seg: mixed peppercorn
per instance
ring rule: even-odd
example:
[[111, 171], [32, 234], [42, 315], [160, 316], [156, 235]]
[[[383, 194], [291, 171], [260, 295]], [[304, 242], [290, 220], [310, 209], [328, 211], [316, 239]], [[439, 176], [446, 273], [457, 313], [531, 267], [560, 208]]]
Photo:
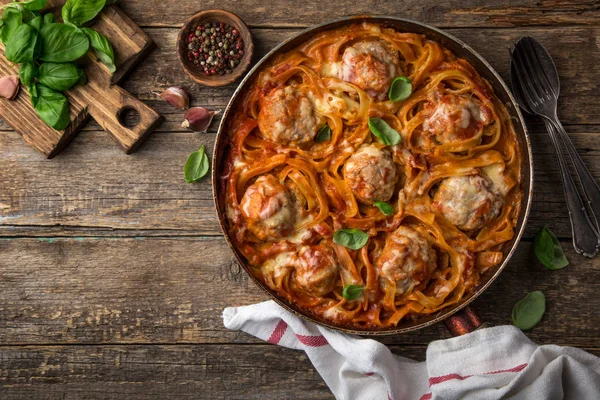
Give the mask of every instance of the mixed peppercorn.
[[227, 24], [220, 22], [205, 22], [197, 26], [195, 30], [190, 32], [187, 38], [188, 46], [187, 57], [188, 61], [192, 62], [207, 76], [229, 74], [238, 66], [244, 54], [244, 44], [237, 29]]

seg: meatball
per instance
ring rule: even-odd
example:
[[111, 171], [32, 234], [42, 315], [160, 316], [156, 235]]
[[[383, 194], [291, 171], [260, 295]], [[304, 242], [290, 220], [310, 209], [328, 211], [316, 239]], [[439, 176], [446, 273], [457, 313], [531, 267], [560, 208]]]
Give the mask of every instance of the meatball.
[[380, 149], [373, 145], [369, 145], [360, 147], [357, 152], [350, 157], [343, 167], [343, 174], [346, 181], [349, 185], [355, 196], [361, 202], [367, 204], [372, 204], [376, 201], [388, 201], [393, 195], [397, 177], [396, 167], [388, 150], [384, 149]]
[[314, 245], [312, 246], [303, 246], [298, 253], [298, 260], [295, 270], [295, 276], [296, 282], [303, 292], [316, 297], [322, 297], [333, 290], [339, 267], [337, 258], [332, 248], [326, 245]]
[[345, 49], [342, 59], [343, 64], [342, 69], [342, 79], [355, 85], [364, 90], [373, 98], [380, 100], [385, 100], [392, 81], [396, 77], [401, 75], [401, 70], [398, 64], [399, 60], [398, 52], [389, 48], [383, 42], [377, 41], [363, 41]]
[[389, 236], [381, 253], [375, 261], [375, 265], [379, 273], [381, 286], [385, 288], [391, 282], [395, 282], [396, 288], [396, 294], [401, 295], [410, 293], [414, 287], [428, 280], [432, 271], [437, 267], [437, 255], [428, 238], [428, 233], [420, 227], [401, 226]]
[[481, 228], [497, 216], [503, 206], [504, 201], [503, 197], [499, 191], [487, 177], [483, 175], [470, 175], [468, 176], [462, 176], [450, 177], [443, 180], [439, 186], [433, 198], [433, 204], [447, 220], [458, 227], [459, 229], [467, 231]]
[[309, 99], [306, 93], [299, 90], [297, 85], [292, 85], [274, 89], [267, 95], [261, 98], [260, 104], [261, 108], [258, 118], [258, 122], [261, 134], [264, 138], [284, 145], [299, 145], [313, 140], [319, 128], [325, 122], [315, 113], [313, 104]]
[[486, 126], [491, 122], [492, 115], [490, 109], [471, 97], [452, 94], [441, 95], [437, 94], [425, 105], [425, 110], [428, 116], [424, 119], [423, 126], [423, 130], [427, 132], [435, 138], [438, 143], [443, 144], [449, 144], [464, 141], [472, 138]]
[[265, 175], [258, 178], [255, 183], [248, 187], [240, 203], [242, 214], [246, 220], [248, 229], [262, 240], [281, 238], [290, 235], [293, 231], [293, 224], [295, 220], [292, 203], [288, 190], [272, 175]]

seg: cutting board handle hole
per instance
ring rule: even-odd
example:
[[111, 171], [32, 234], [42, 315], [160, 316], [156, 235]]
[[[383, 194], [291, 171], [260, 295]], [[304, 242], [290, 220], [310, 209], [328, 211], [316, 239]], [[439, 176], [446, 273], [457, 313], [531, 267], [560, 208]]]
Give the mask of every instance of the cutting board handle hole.
[[121, 125], [130, 129], [133, 128], [139, 124], [141, 120], [140, 113], [134, 108], [130, 106], [125, 106], [119, 110], [117, 114], [119, 121]]

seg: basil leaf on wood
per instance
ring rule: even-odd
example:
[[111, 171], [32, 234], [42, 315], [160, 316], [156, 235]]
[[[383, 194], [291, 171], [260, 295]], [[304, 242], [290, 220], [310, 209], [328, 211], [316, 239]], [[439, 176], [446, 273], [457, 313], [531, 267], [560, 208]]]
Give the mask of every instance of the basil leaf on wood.
[[40, 65], [37, 80], [42, 84], [54, 90], [62, 92], [68, 90], [82, 79], [82, 75], [85, 75], [84, 71], [72, 63], [55, 63], [47, 62]]
[[43, 24], [50, 24], [55, 23], [55, 16], [53, 13], [49, 12], [43, 16]]
[[399, 77], [395, 78], [390, 87], [389, 93], [388, 94], [389, 98], [392, 102], [396, 102], [401, 101], [407, 99], [411, 95], [412, 91], [412, 85], [409, 79], [403, 76], [404, 77]]
[[12, 35], [19, 26], [23, 24], [23, 14], [19, 9], [15, 8], [8, 8], [4, 10], [1, 20], [2, 24], [0, 31], [0, 40], [6, 45]]
[[81, 30], [85, 33], [88, 38], [93, 49], [97, 57], [107, 66], [111, 73], [113, 73], [116, 71], [116, 67], [114, 63], [114, 54], [113, 47], [105, 36], [92, 29], [88, 28], [82, 28]]
[[33, 27], [26, 24], [22, 24], [13, 33], [6, 46], [5, 55], [8, 60], [14, 63], [32, 62], [37, 56], [39, 54], [41, 42], [39, 39], [39, 32]]
[[30, 95], [31, 103], [34, 108], [34, 110], [39, 99], [37, 83], [32, 83], [28, 88]]
[[331, 140], [331, 129], [328, 124], [325, 124], [318, 132], [316, 136], [316, 143], [320, 143]]
[[537, 233], [534, 240], [534, 251], [539, 261], [547, 268], [551, 270], [557, 270], [566, 267], [569, 263], [566, 257], [559, 241], [550, 229], [546, 226], [543, 226]]
[[392, 206], [388, 203], [379, 201], [375, 201], [374, 204], [384, 215], [389, 216], [394, 214], [394, 210]]
[[333, 241], [337, 244], [353, 250], [358, 250], [365, 246], [369, 238], [368, 234], [358, 229], [351, 228], [347, 229], [342, 229], [335, 232], [333, 236]]
[[80, 26], [94, 18], [104, 7], [106, 3], [106, 0], [68, 0], [62, 8], [62, 17], [65, 22], [72, 24], [76, 26]]
[[37, 77], [38, 69], [34, 62], [28, 62], [20, 64], [19, 75], [20, 81], [26, 86], [30, 86], [34, 83], [34, 79]]
[[364, 287], [360, 285], [352, 284], [344, 286], [342, 293], [343, 297], [348, 300], [355, 300], [359, 298], [362, 293], [364, 289]]
[[380, 118], [373, 117], [375, 118], [369, 118], [368, 124], [370, 131], [386, 145], [395, 145], [401, 142], [401, 137], [399, 133], [388, 125], [386, 121]]
[[[49, 88], [41, 84], [34, 84], [36, 90], [34, 108], [41, 119], [48, 125], [57, 130], [63, 130], [70, 124], [70, 117], [68, 100], [64, 95]], [[34, 97], [32, 95], [32, 103]]]
[[209, 165], [208, 156], [206, 155], [204, 146], [201, 146], [199, 150], [190, 154], [185, 165], [184, 169], [185, 179], [187, 183], [191, 183], [196, 182], [202, 178], [208, 173], [209, 169]]
[[513, 324], [522, 330], [527, 330], [531, 329], [539, 323], [545, 311], [545, 295], [540, 291], [534, 291], [518, 302], [515, 305], [512, 312], [512, 320]]
[[74, 61], [86, 54], [89, 49], [89, 40], [85, 34], [79, 29], [71, 25], [55, 23], [44, 25], [41, 30], [42, 44], [42, 53], [40, 58], [44, 61], [62, 63]]

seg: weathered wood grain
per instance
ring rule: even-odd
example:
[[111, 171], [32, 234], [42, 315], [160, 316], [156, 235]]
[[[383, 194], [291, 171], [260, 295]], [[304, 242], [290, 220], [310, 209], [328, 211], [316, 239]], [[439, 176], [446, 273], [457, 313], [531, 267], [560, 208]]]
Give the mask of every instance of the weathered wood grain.
[[[240, 400], [297, 399], [333, 399], [332, 394], [303, 352], [287, 350], [268, 345], [245, 346], [217, 345], [186, 345], [182, 346], [70, 346], [0, 347], [0, 397], [4, 400], [30, 400], [36, 398], [70, 400], [91, 399], [175, 399]], [[412, 356], [423, 353], [423, 348], [409, 348], [403, 351]]]
[[322, 23], [332, 19], [352, 15], [389, 15], [419, 20], [435, 25], [477, 27], [579, 24], [596, 24], [600, 18], [600, 12], [597, 2], [593, 0], [511, 0], [507, 1], [491, 0], [483, 2], [475, 0], [453, 0], [442, 2], [407, 0], [400, 3], [391, 1], [368, 0], [364, 1], [340, 0], [333, 3], [312, 0], [295, 3], [286, 1], [274, 2], [261, 2], [228, 0], [199, 2], [191, 0], [179, 0], [175, 8], [169, 1], [152, 1], [152, 7], [148, 7], [148, 2], [140, 0], [128, 0], [119, 3], [127, 13], [134, 16], [136, 21], [143, 26], [179, 26], [195, 13], [203, 9], [220, 8], [234, 12], [252, 26], [287, 26], [302, 27]]
[[[0, 343], [7, 345], [112, 343], [116, 344], [181, 343], [258, 343], [255, 339], [241, 332], [227, 331], [222, 325], [221, 314], [224, 307], [250, 304], [267, 299], [235, 262], [224, 240], [219, 238], [178, 238], [112, 239], [108, 238], [38, 239], [0, 239], [0, 292], [3, 296], [0, 311]], [[512, 261], [497, 281], [473, 305], [484, 319], [494, 325], [509, 324], [512, 306], [529, 291], [542, 290], [547, 296], [547, 311], [542, 321], [529, 335], [534, 341], [585, 347], [597, 347], [600, 334], [600, 298], [596, 295], [600, 290], [600, 266], [596, 260], [589, 260], [575, 254], [570, 243], [564, 240], [563, 246], [572, 265], [557, 272], [548, 271], [536, 261], [530, 242], [522, 242]], [[383, 338], [383, 343], [403, 345], [425, 345], [433, 340], [449, 336], [440, 324], [414, 333]]]
[[[176, 235], [180, 236], [221, 235], [213, 205], [210, 180], [206, 178], [197, 184], [186, 184], [183, 178], [183, 167], [189, 153], [204, 145], [211, 157], [215, 134], [181, 133], [154, 134], [136, 154], [126, 156], [101, 132], [82, 132], [63, 153], [52, 161], [42, 159], [14, 133], [0, 134], [0, 148], [8, 150], [0, 152], [0, 236], [151, 236]], [[560, 237], [570, 237], [570, 227], [554, 154], [545, 133], [537, 131], [533, 133], [535, 172], [534, 205], [525, 236], [532, 238], [541, 225], [549, 224]], [[594, 176], [600, 177], [600, 165], [596, 161], [600, 153], [600, 132], [580, 132], [571, 135], [584, 161], [590, 168]]]

